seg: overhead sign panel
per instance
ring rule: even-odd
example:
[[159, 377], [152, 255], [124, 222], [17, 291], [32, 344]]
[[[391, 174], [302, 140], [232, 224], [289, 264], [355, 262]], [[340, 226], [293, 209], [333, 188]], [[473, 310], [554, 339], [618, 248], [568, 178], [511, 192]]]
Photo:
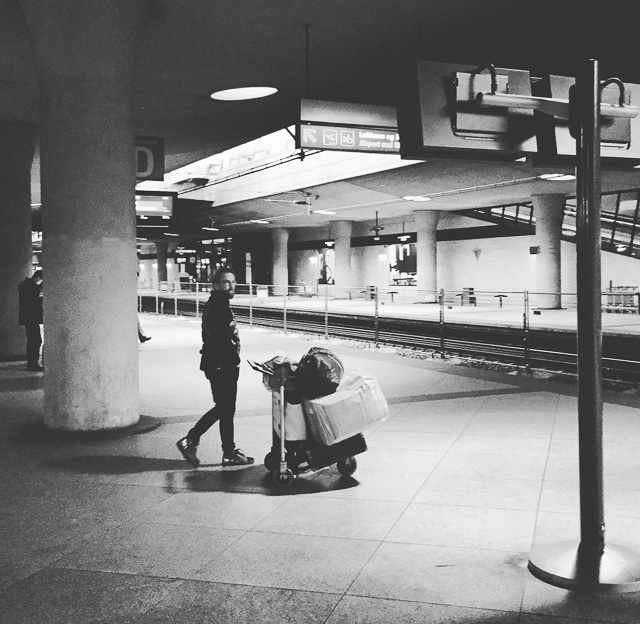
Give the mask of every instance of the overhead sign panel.
[[348, 151], [378, 153], [400, 153], [399, 134], [393, 129], [359, 128], [344, 126], [309, 124], [300, 124], [298, 128], [298, 147], [339, 151]]
[[333, 102], [320, 100], [302, 99], [300, 109], [300, 119], [302, 123], [355, 126], [362, 127], [397, 129], [396, 107], [387, 106]]
[[[604, 168], [634, 167], [640, 164], [640, 115], [633, 118], [612, 118], [603, 113], [600, 118], [601, 134], [601, 163]], [[546, 164], [576, 164], [576, 140], [570, 135], [568, 119], [535, 112], [536, 133], [538, 138], [538, 154], [533, 161]], [[576, 83], [574, 78], [550, 75], [533, 82], [534, 95], [561, 101], [568, 101], [571, 87]], [[601, 90], [601, 104], [619, 106], [621, 92], [617, 85], [611, 84]], [[624, 84], [624, 106], [640, 106], [640, 85], [632, 84]]]
[[403, 158], [422, 159], [433, 157], [475, 158], [514, 160], [536, 151], [535, 130], [532, 111], [480, 106], [476, 98], [481, 93], [531, 95], [531, 83], [529, 71], [442, 63], [426, 61], [416, 61], [399, 72], [397, 96], [397, 109], [398, 127], [401, 139], [401, 154]]
[[301, 99], [300, 123], [297, 127], [296, 146], [300, 148], [373, 153], [399, 153], [400, 149], [395, 108], [387, 106], [333, 102], [308, 99]]

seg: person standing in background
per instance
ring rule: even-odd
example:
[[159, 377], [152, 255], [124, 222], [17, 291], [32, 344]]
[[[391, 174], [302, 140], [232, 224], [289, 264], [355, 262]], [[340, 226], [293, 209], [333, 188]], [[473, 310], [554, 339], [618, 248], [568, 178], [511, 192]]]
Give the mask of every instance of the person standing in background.
[[43, 371], [44, 367], [40, 365], [40, 349], [42, 345], [42, 336], [40, 327], [43, 322], [42, 288], [43, 276], [42, 270], [38, 270], [30, 277], [25, 279], [18, 285], [19, 301], [19, 325], [25, 327], [27, 344], [26, 348], [27, 354], [27, 371]]

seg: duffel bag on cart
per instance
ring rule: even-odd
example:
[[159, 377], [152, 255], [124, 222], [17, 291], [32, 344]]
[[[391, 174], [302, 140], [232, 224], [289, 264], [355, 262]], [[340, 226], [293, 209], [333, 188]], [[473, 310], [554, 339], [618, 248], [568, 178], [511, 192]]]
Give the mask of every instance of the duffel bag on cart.
[[304, 413], [313, 439], [324, 445], [332, 445], [364, 431], [371, 426], [389, 417], [388, 405], [374, 375], [362, 370], [353, 370], [345, 375], [335, 393], [316, 399], [303, 401]]

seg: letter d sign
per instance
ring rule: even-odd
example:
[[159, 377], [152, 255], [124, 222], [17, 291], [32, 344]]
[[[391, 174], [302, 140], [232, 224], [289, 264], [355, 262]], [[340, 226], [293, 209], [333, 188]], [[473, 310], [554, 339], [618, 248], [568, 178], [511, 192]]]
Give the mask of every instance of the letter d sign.
[[164, 181], [164, 142], [163, 137], [136, 136], [135, 140], [136, 158], [136, 179], [139, 181], [145, 180]]

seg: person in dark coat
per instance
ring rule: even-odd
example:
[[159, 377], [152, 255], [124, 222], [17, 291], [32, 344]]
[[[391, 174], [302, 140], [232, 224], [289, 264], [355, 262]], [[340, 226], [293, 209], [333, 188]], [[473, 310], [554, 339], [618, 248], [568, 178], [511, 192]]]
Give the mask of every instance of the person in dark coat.
[[27, 346], [27, 362], [26, 371], [42, 371], [43, 367], [39, 363], [42, 338], [40, 326], [43, 322], [42, 288], [43, 274], [42, 270], [38, 270], [30, 277], [25, 279], [18, 285], [19, 301], [19, 325], [25, 327]]
[[186, 436], [176, 443], [178, 449], [186, 460], [196, 468], [200, 463], [196, 453], [201, 436], [218, 421], [223, 453], [223, 466], [253, 464], [254, 459], [245, 455], [240, 449], [236, 448], [234, 438], [234, 422], [240, 361], [240, 340], [234, 315], [230, 306], [230, 301], [235, 295], [235, 276], [231, 270], [223, 267], [217, 271], [213, 278], [213, 289], [204, 309], [202, 319], [202, 347], [200, 368], [210, 382], [214, 403], [214, 407], [203, 415]]

